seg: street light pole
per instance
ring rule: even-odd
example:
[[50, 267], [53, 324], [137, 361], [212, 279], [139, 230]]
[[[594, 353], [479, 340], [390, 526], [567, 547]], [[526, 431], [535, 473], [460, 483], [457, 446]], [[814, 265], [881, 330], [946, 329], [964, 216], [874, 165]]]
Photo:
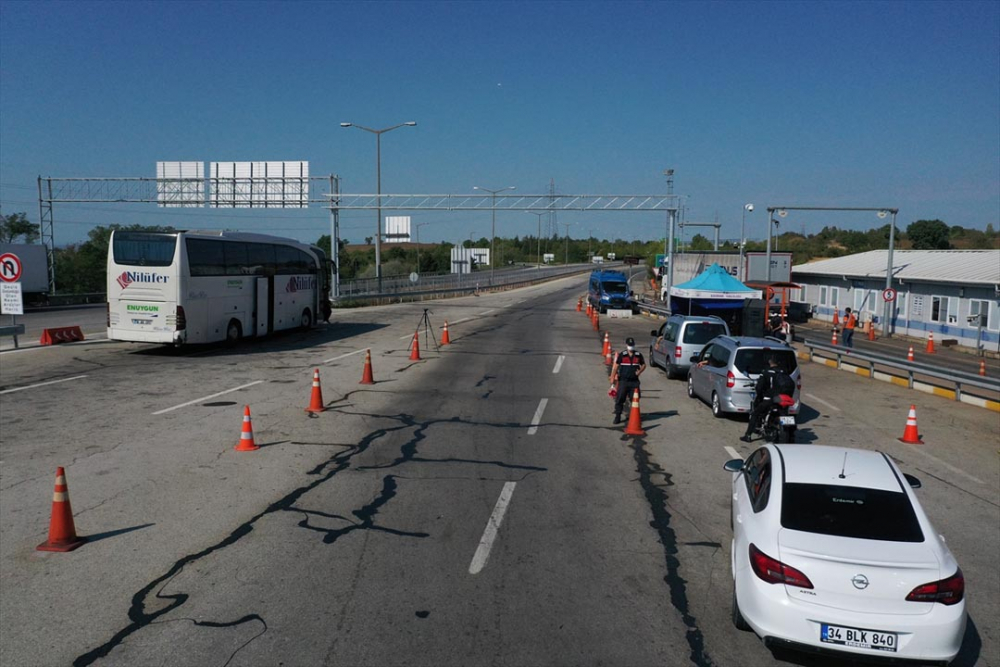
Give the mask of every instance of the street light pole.
[[569, 238], [568, 234], [569, 226], [573, 223], [560, 223], [566, 227], [565, 246], [565, 255], [564, 264], [568, 267], [568, 242]]
[[415, 226], [416, 235], [417, 255], [416, 272], [419, 276], [420, 270], [420, 249], [419, 232], [419, 228], [431, 223], [425, 222], [423, 223], [417, 223]]
[[536, 268], [540, 268], [541, 263], [540, 242], [541, 217], [548, 214], [548, 211], [537, 212], [533, 211], [526, 211], [526, 213], [532, 214], [537, 216], [538, 224], [537, 250], [536, 255]]
[[739, 256], [740, 266], [740, 278], [741, 282], [746, 282], [745, 256], [745, 245], [746, 241], [745, 236], [745, 221], [747, 212], [753, 212], [754, 206], [751, 202], [744, 205], [742, 218], [741, 229], [740, 258]]
[[514, 185], [495, 190], [474, 186], [473, 190], [480, 190], [492, 194], [492, 212], [491, 251], [490, 262], [491, 268], [490, 281], [491, 287], [494, 283], [496, 258], [494, 249], [495, 245], [495, 211], [496, 195], [500, 192], [516, 189]]
[[377, 233], [375, 238], [376, 248], [376, 272], [378, 292], [382, 293], [382, 278], [381, 255], [380, 249], [382, 232], [381, 203], [381, 173], [380, 142], [382, 134], [404, 126], [416, 126], [417, 122], [409, 121], [394, 126], [382, 129], [374, 129], [343, 121], [340, 125], [345, 128], [352, 127], [375, 134], [377, 139]]

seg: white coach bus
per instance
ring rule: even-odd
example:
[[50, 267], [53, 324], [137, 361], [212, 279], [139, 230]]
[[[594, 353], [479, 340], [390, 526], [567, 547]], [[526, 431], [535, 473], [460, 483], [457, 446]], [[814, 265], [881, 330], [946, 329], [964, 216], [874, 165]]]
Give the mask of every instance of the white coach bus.
[[250, 233], [215, 231], [145, 232], [116, 230], [111, 236], [108, 259], [108, 338], [112, 340], [172, 344], [226, 342], [232, 343], [243, 337], [260, 337], [283, 329], [312, 327], [319, 318], [328, 319], [330, 312], [330, 266], [322, 249], [289, 239]]

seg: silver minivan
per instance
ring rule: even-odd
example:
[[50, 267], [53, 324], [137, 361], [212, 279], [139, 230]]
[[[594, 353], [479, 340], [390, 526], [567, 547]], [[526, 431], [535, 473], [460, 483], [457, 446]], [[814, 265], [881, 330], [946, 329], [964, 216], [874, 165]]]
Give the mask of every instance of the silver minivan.
[[705, 364], [692, 364], [688, 374], [688, 395], [692, 398], [700, 398], [710, 404], [714, 417], [721, 417], [726, 413], [749, 413], [751, 409], [751, 397], [756, 379], [768, 365], [768, 359], [773, 356], [781, 369], [795, 381], [794, 405], [789, 408], [789, 414], [798, 414], [800, 406], [801, 377], [795, 350], [781, 339], [770, 337], [741, 337], [721, 336], [711, 341], [694, 359]]
[[699, 353], [707, 343], [717, 336], [729, 334], [728, 326], [722, 319], [714, 316], [697, 316], [671, 315], [658, 330], [651, 330], [650, 355], [650, 364], [654, 366], [658, 365], [664, 368], [668, 378], [682, 376], [691, 365], [691, 357]]

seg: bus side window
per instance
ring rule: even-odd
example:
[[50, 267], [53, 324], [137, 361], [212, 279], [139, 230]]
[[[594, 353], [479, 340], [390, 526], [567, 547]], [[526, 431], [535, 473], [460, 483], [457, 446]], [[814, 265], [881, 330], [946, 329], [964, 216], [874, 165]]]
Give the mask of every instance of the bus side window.
[[253, 274], [261, 276], [274, 275], [275, 271], [275, 260], [274, 245], [263, 243], [250, 243], [248, 248], [249, 252], [249, 263]]
[[276, 273], [286, 275], [296, 273], [296, 257], [297, 249], [286, 246], [275, 246]]
[[248, 262], [248, 244], [240, 242], [225, 242], [226, 275], [246, 275]]
[[189, 267], [191, 276], [211, 276], [226, 275], [223, 242], [190, 238], [186, 240]]

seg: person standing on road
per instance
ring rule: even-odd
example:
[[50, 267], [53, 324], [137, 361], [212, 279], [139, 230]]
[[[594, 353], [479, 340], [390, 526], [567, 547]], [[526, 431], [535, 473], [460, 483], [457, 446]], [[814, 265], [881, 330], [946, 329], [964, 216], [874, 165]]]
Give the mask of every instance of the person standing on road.
[[615, 405], [615, 413], [614, 424], [619, 424], [626, 399], [630, 401], [635, 390], [639, 389], [640, 385], [639, 377], [646, 368], [643, 355], [635, 350], [635, 341], [631, 336], [625, 339], [626, 351], [617, 353], [611, 371], [611, 382], [613, 387], [617, 382], [617, 395]]
[[853, 337], [855, 328], [857, 323], [857, 319], [853, 314], [851, 308], [847, 307], [845, 311], [843, 326], [843, 345], [848, 348], [853, 348]]

